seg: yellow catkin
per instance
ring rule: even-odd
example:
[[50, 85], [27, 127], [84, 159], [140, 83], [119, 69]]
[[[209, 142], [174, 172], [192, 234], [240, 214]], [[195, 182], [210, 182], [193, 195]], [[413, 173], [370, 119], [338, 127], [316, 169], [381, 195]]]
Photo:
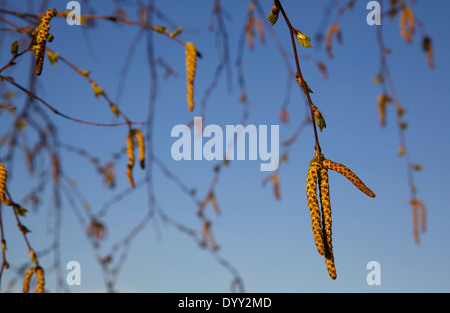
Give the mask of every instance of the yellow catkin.
[[317, 185], [318, 175], [321, 168], [320, 164], [316, 162], [311, 162], [310, 165], [307, 177], [307, 186], [306, 184], [308, 206], [310, 210], [312, 227], [315, 243], [319, 254], [324, 255], [325, 253], [325, 249], [323, 239], [321, 223], [320, 210], [317, 197]]
[[145, 142], [144, 137], [141, 131], [137, 129], [135, 129], [135, 136], [137, 141], [139, 152], [139, 158], [140, 166], [143, 170], [145, 167]]
[[426, 230], [426, 214], [427, 216], [426, 208], [422, 201], [418, 199], [411, 199], [410, 203], [412, 207], [413, 225], [414, 239], [417, 244], [421, 243], [420, 242], [419, 233], [419, 208], [420, 210], [420, 216], [421, 220], [420, 227], [420, 231], [425, 232]]
[[31, 267], [26, 273], [24, 277], [23, 286], [23, 291], [24, 293], [28, 293], [29, 292], [30, 284], [30, 280], [32, 276], [36, 271], [36, 269], [35, 267]]
[[51, 9], [46, 12], [42, 18], [37, 35], [36, 42], [35, 57], [36, 61], [36, 65], [35, 74], [37, 75], [41, 75], [43, 66], [46, 45], [48, 37], [49, 27], [50, 29], [49, 23], [52, 18], [57, 15], [57, 9]]
[[187, 98], [189, 109], [191, 112], [194, 107], [194, 83], [196, 71], [197, 51], [195, 46], [192, 42], [188, 42], [185, 46], [186, 61], [187, 79]]
[[44, 272], [43, 268], [39, 266], [39, 267], [36, 268], [37, 282], [37, 293], [44, 293], [45, 281]]
[[6, 200], [5, 194], [7, 177], [7, 173], [6, 169], [2, 163], [0, 163], [0, 201], [4, 204], [10, 206], [11, 204], [11, 200], [7, 199]]
[[332, 24], [329, 28], [327, 32], [326, 39], [326, 46], [327, 54], [329, 58], [333, 58], [334, 56], [332, 52], [332, 42], [333, 36], [336, 32], [337, 38], [339, 43], [342, 43], [342, 34], [340, 28], [338, 24]]
[[383, 127], [386, 125], [386, 112], [387, 106], [390, 101], [390, 99], [388, 95], [384, 93], [383, 93], [378, 96], [377, 105], [377, 109], [379, 114], [380, 126]]
[[359, 189], [367, 195], [373, 198], [375, 198], [375, 194], [360, 180], [356, 174], [355, 174], [349, 169], [344, 165], [339, 163], [336, 163], [327, 159], [326, 158], [323, 162], [323, 166], [324, 166], [328, 169], [330, 169], [338, 172], [343, 175], [348, 179]]
[[328, 170], [324, 167], [320, 168], [319, 185], [320, 195], [322, 210], [322, 219], [323, 239], [325, 246], [325, 250], [332, 252], [332, 226], [331, 209], [331, 205], [329, 192], [328, 175]]
[[330, 276], [334, 281], [337, 277], [334, 258], [333, 254], [332, 237], [332, 229], [331, 206], [329, 191], [328, 176], [328, 171], [326, 167], [321, 167], [319, 174], [319, 186], [321, 203], [322, 211], [322, 224], [323, 240], [325, 247], [325, 262], [329, 276]]
[[42, 267], [38, 266], [37, 267], [33, 267], [28, 270], [24, 277], [23, 286], [23, 292], [25, 293], [29, 293], [31, 276], [32, 277], [36, 272], [37, 280], [37, 293], [44, 293], [45, 282], [44, 271]]
[[415, 32], [415, 18], [413, 10], [409, 7], [405, 7], [402, 12], [400, 18], [400, 22], [401, 34], [404, 39], [409, 43], [411, 43]]
[[133, 189], [135, 186], [132, 170], [134, 166], [135, 161], [134, 148], [134, 131], [135, 130], [131, 129], [128, 134], [127, 139], [127, 153], [128, 157], [127, 172], [127, 176], [131, 186]]

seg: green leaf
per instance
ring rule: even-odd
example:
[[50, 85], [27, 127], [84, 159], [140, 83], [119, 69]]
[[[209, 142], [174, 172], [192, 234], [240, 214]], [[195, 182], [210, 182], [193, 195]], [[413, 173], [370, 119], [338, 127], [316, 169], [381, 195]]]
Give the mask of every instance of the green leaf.
[[423, 166], [418, 164], [414, 165], [411, 167], [416, 171], [421, 171], [423, 170]]
[[14, 41], [11, 45], [11, 53], [14, 57], [17, 56], [19, 49], [19, 45], [18, 41]]
[[102, 87], [98, 86], [95, 82], [92, 82], [91, 85], [94, 91], [95, 97], [98, 98], [102, 95], [106, 94], [105, 93]]
[[307, 92], [305, 89], [302, 83], [302, 79], [299, 77], [297, 77], [297, 81], [298, 83], [302, 88], [305, 93], [309, 92], [310, 93], [314, 93], [310, 88], [308, 84], [305, 81], [305, 83], [307, 87]]
[[37, 266], [38, 266], [38, 261], [35, 253], [33, 249], [30, 249], [29, 252], [31, 261]]
[[120, 112], [116, 105], [112, 104], [111, 107], [112, 112], [113, 112], [116, 117], [119, 117]]
[[27, 227], [22, 224], [18, 224], [18, 227], [19, 229], [24, 235], [30, 232], [31, 232]]
[[25, 119], [26, 118], [20, 117], [16, 120], [15, 125], [16, 129], [18, 130], [22, 130], [26, 127], [27, 123]]
[[183, 28], [184, 27], [180, 27], [173, 32], [169, 34], [169, 37], [172, 38], [176, 37], [178, 35], [182, 32]]
[[400, 128], [403, 130], [406, 130], [408, 126], [409, 125], [405, 122], [401, 122], [400, 124]]
[[163, 34], [167, 32], [167, 27], [161, 26], [154, 26], [153, 28], [159, 33]]
[[296, 30], [296, 36], [298, 41], [300, 45], [306, 48], [313, 48], [311, 44], [310, 43], [310, 38], [306, 35], [302, 33], [298, 30]]
[[277, 21], [279, 16], [279, 13], [280, 9], [276, 6], [275, 2], [273, 6], [273, 7], [270, 13], [269, 14], [268, 19], [270, 23], [270, 26], [274, 26]]
[[14, 204], [14, 209], [17, 215], [19, 216], [26, 217], [26, 215], [28, 211], [28, 210], [18, 205]]
[[322, 133], [324, 127], [325, 129], [326, 127], [326, 123], [323, 117], [317, 118], [316, 116], [316, 121], [319, 128]]
[[56, 66], [55, 65], [57, 62], [59, 58], [59, 54], [54, 52], [48, 51], [47, 50], [47, 55], [50, 62], [52, 66]]
[[373, 81], [375, 84], [379, 84], [383, 82], [383, 76], [379, 73], [374, 77]]
[[81, 74], [86, 77], [88, 78], [90, 74], [90, 71], [88, 70], [81, 70]]

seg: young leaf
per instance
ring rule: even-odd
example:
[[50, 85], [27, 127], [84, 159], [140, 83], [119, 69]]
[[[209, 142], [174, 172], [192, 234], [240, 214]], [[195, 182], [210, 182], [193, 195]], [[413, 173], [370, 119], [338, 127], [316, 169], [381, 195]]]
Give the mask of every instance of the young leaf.
[[277, 6], [275, 2], [274, 1], [273, 7], [270, 13], [269, 14], [268, 19], [270, 23], [270, 27], [271, 26], [275, 25], [277, 21], [279, 16], [279, 12], [280, 10], [278, 6]]
[[53, 67], [57, 62], [59, 58], [59, 54], [54, 52], [48, 51], [47, 50], [47, 55], [50, 62]]
[[15, 211], [18, 216], [26, 217], [26, 215], [28, 211], [28, 210], [18, 205], [13, 205]]
[[183, 28], [184, 27], [180, 27], [173, 32], [169, 34], [169, 37], [172, 38], [176, 37], [178, 35], [182, 32]]
[[114, 105], [111, 105], [111, 109], [113, 113], [116, 117], [119, 117], [120, 112], [116, 105], [112, 104]]
[[38, 266], [38, 262], [37, 257], [33, 249], [30, 249], [29, 252], [31, 261], [37, 266]]
[[95, 82], [92, 82], [91, 85], [94, 91], [95, 97], [98, 98], [102, 95], [104, 95], [105, 94], [102, 88], [103, 87], [98, 86]]
[[18, 53], [19, 49], [19, 45], [18, 41], [14, 41], [11, 45], [11, 54], [15, 57]]
[[163, 34], [167, 32], [167, 27], [161, 26], [154, 26], [154, 31], [155, 29], [158, 33]]
[[311, 44], [310, 43], [310, 38], [306, 35], [302, 33], [298, 30], [296, 30], [296, 37], [300, 45], [306, 48], [313, 48]]
[[305, 81], [305, 83], [307, 90], [305, 90], [305, 88], [303, 84], [302, 85], [302, 80], [299, 74], [295, 76], [297, 77], [296, 78], [298, 83], [302, 88], [306, 95], [307, 92], [312, 93], [314, 92], [310, 89], [310, 88], [308, 84]]

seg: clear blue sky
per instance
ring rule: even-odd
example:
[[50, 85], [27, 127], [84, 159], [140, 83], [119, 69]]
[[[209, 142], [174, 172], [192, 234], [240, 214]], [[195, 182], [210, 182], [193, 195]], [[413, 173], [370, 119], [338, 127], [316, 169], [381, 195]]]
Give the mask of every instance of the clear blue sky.
[[[363, 194], [339, 174], [330, 172], [334, 253], [338, 278], [334, 282], [328, 276], [323, 257], [317, 253], [314, 243], [305, 189], [308, 164], [314, 153], [314, 140], [311, 126], [305, 129], [289, 152], [289, 162], [280, 167], [281, 200], [275, 199], [270, 185], [260, 184], [268, 173], [259, 172], [260, 161], [236, 161], [224, 168], [215, 191], [223, 215], [215, 217], [211, 207], [206, 208], [221, 255], [238, 270], [247, 292], [450, 292], [449, 248], [450, 231], [446, 222], [450, 220], [448, 184], [449, 134], [449, 62], [450, 41], [447, 31], [450, 27], [446, 12], [450, 9], [448, 1], [418, 1], [414, 8], [434, 42], [436, 69], [429, 71], [418, 32], [410, 46], [401, 38], [397, 17], [394, 21], [383, 19], [385, 42], [393, 51], [388, 60], [400, 102], [406, 107], [409, 126], [405, 136], [414, 162], [424, 165], [424, 171], [415, 175], [419, 196], [428, 208], [427, 230], [418, 246], [413, 241], [411, 209], [405, 161], [396, 155], [399, 142], [392, 107], [388, 113], [388, 126], [383, 129], [379, 128], [376, 101], [381, 89], [371, 81], [378, 71], [379, 57], [375, 28], [366, 24], [366, 1], [357, 1], [354, 9], [345, 13], [339, 23], [343, 33], [344, 45], [333, 44], [334, 60], [327, 59], [324, 47], [317, 48], [313, 38], [324, 13], [316, 1], [298, 1], [286, 0], [284, 4], [293, 25], [312, 38], [313, 49], [299, 49], [303, 73], [314, 93], [311, 98], [324, 115], [328, 126], [319, 136], [324, 156], [345, 164], [361, 177], [377, 196], [374, 200]], [[162, 57], [179, 75], [159, 82], [153, 136], [155, 153], [187, 186], [197, 188], [200, 199], [206, 194], [212, 178], [215, 163], [206, 161], [173, 161], [170, 152], [175, 139], [170, 137], [172, 126], [186, 123], [199, 114], [201, 98], [212, 80], [219, 59], [213, 34], [207, 31], [211, 16], [213, 1], [185, 1], [172, 0], [154, 2], [177, 25], [188, 29], [178, 37], [184, 42], [193, 41], [203, 56], [198, 65], [195, 87], [196, 108], [192, 113], [187, 110], [184, 48], [163, 36], [155, 35], [156, 57]], [[148, 292], [228, 292], [232, 276], [207, 250], [202, 249], [187, 235], [155, 218], [134, 240], [115, 287], [119, 291]], [[128, 48], [139, 31], [138, 27], [99, 21], [93, 31], [67, 25], [62, 18], [51, 23], [55, 41], [48, 46], [80, 68], [91, 70], [91, 76], [114, 100]], [[286, 88], [286, 68], [266, 27], [266, 42], [263, 46], [257, 38], [254, 51], [245, 48], [244, 65], [249, 99], [251, 103], [248, 123], [256, 125], [280, 125], [280, 142], [288, 139], [302, 120], [305, 112], [305, 101], [299, 88], [293, 84], [289, 106], [290, 124], [280, 124], [279, 115]], [[106, 102], [95, 98], [89, 84], [60, 62], [53, 68], [47, 61], [36, 92], [63, 113], [80, 119], [108, 123], [114, 121]], [[205, 124], [235, 125], [240, 122], [242, 111], [235, 63], [238, 45], [249, 1], [231, 0], [223, 3], [229, 17], [226, 21], [231, 53], [233, 93], [228, 93], [225, 75], [208, 101]], [[102, 274], [82, 229], [69, 206], [64, 202], [61, 239], [61, 263], [64, 269], [66, 263], [73, 260], [81, 262], [82, 286], [68, 287], [71, 292], [105, 291]], [[79, 124], [51, 115], [58, 127], [60, 140], [87, 150], [105, 160], [125, 145], [127, 127], [103, 128]], [[74, 179], [95, 213], [114, 195], [128, 187], [125, 174], [126, 160], [122, 159], [117, 170], [118, 185], [113, 193], [101, 187], [101, 179], [90, 164], [76, 155], [63, 153], [64, 171]], [[146, 121], [148, 113], [149, 81], [145, 36], [135, 50], [119, 106], [134, 121]], [[109, 230], [103, 246], [107, 248], [122, 238], [141, 220], [149, 209], [145, 186], [110, 208], [105, 222]], [[153, 175], [155, 192], [158, 202], [166, 213], [184, 225], [200, 230], [196, 204], [155, 166]], [[49, 192], [49, 201], [36, 212], [31, 212], [23, 222], [33, 232], [28, 236], [35, 250], [48, 246], [52, 239], [47, 230], [51, 201]], [[10, 263], [22, 264], [29, 257], [11, 214], [3, 213]], [[24, 197], [30, 178], [18, 159], [10, 188], [17, 198]], [[366, 264], [375, 260], [381, 264], [381, 286], [368, 286]], [[292, 51], [286, 25], [280, 20], [273, 29], [288, 52]], [[18, 66], [8, 73], [25, 85], [28, 59], [24, 57]], [[329, 71], [329, 78], [324, 81], [315, 64], [306, 60], [305, 54], [324, 61]], [[115, 8], [104, 1], [94, 3], [98, 15], [111, 14]], [[4, 39], [0, 57], [1, 66], [9, 60], [9, 39]], [[65, 9], [66, 1], [50, 1], [48, 8]], [[51, 291], [55, 283], [54, 273], [50, 272], [46, 281]], [[136, 7], [126, 6], [130, 19], [135, 19]], [[260, 1], [268, 15], [273, 1]], [[5, 271], [2, 281], [3, 291], [11, 275]], [[10, 1], [10, 9], [23, 8], [22, 4]], [[42, 265], [49, 266], [54, 258], [42, 258]], [[135, 167], [136, 180], [145, 174]], [[156, 19], [154, 24], [168, 26], [166, 21]], [[0, 122], [5, 123], [7, 116], [2, 114]], [[164, 72], [158, 67], [160, 79]], [[1, 156], [7, 149], [0, 147]]]

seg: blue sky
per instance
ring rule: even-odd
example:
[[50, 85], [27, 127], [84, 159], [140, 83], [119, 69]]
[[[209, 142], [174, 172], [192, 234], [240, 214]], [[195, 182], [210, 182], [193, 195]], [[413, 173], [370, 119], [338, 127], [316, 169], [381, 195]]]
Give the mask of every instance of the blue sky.
[[[262, 181], [269, 174], [259, 171], [260, 161], [234, 161], [222, 170], [215, 192], [222, 214], [216, 217], [209, 206], [206, 211], [213, 224], [213, 233], [220, 247], [219, 254], [238, 270], [247, 292], [450, 292], [450, 253], [447, 248], [450, 231], [445, 222], [450, 219], [448, 184], [449, 95], [448, 80], [450, 40], [446, 32], [450, 25], [445, 13], [450, 8], [447, 1], [437, 0], [432, 3], [418, 0], [414, 9], [435, 44], [435, 70], [428, 69], [418, 32], [409, 46], [401, 37], [398, 21], [383, 20], [385, 42], [393, 51], [388, 60], [399, 100], [407, 109], [407, 144], [414, 162], [424, 165], [424, 170], [414, 176], [420, 197], [428, 208], [427, 232], [421, 235], [421, 245], [413, 242], [411, 207], [405, 161], [397, 156], [398, 133], [392, 108], [388, 111], [387, 128], [379, 128], [376, 101], [382, 89], [371, 81], [379, 69], [379, 55], [374, 26], [366, 25], [366, 1], [357, 1], [354, 9], [345, 13], [339, 22], [344, 38], [343, 45], [333, 44], [334, 59], [328, 59], [323, 45], [312, 49], [299, 48], [303, 74], [314, 93], [311, 98], [324, 115], [328, 126], [319, 136], [324, 156], [350, 167], [378, 195], [374, 200], [363, 194], [341, 175], [330, 171], [330, 189], [333, 218], [333, 242], [338, 280], [332, 281], [328, 276], [323, 257], [317, 253], [314, 243], [305, 189], [308, 164], [314, 153], [314, 139], [311, 127], [306, 127], [289, 151], [289, 162], [279, 167], [281, 200], [275, 199], [270, 184], [262, 187]], [[198, 65], [195, 87], [196, 106], [193, 112], [187, 110], [184, 47], [165, 37], [154, 34], [156, 57], [160, 57], [176, 71], [178, 76], [159, 80], [152, 145], [158, 158], [190, 188], [196, 188], [199, 199], [205, 197], [213, 175], [214, 161], [173, 161], [170, 152], [175, 139], [170, 137], [172, 126], [187, 123], [200, 113], [200, 101], [212, 79], [219, 60], [214, 35], [208, 31], [213, 1], [185, 1], [171, 0], [154, 2], [175, 24], [187, 28], [178, 38], [184, 42], [192, 41], [203, 55]], [[155, 217], [134, 241], [114, 287], [120, 292], [228, 292], [233, 277], [208, 250], [202, 249], [188, 236]], [[99, 21], [93, 30], [67, 25], [63, 19], [52, 21], [51, 31], [56, 37], [49, 47], [80, 68], [91, 70], [91, 76], [114, 100], [128, 49], [139, 31], [138, 27]], [[244, 66], [250, 108], [248, 123], [256, 125], [280, 125], [280, 141], [288, 140], [305, 115], [305, 100], [300, 89], [293, 85], [289, 103], [290, 123], [280, 124], [279, 113], [285, 95], [287, 71], [273, 40], [266, 27], [266, 41], [264, 45], [256, 38], [254, 51], [245, 47]], [[38, 94], [63, 113], [81, 119], [106, 123], [115, 121], [105, 100], [95, 98], [89, 84], [60, 61], [54, 68], [47, 62], [39, 82]], [[208, 101], [205, 124], [237, 125], [243, 112], [235, 64], [239, 40], [249, 2], [233, 0], [222, 3], [230, 17], [225, 21], [230, 44], [232, 73], [232, 94], [228, 90], [224, 74]], [[62, 215], [61, 260], [63, 271], [66, 263], [75, 260], [81, 264], [81, 286], [67, 287], [72, 292], [105, 291], [101, 269], [72, 210], [65, 202]], [[125, 145], [127, 127], [105, 128], [88, 126], [51, 116], [59, 128], [60, 140], [87, 150], [105, 160]], [[94, 212], [115, 195], [129, 187], [125, 175], [126, 160], [122, 159], [117, 168], [118, 185], [114, 191], [106, 190], [91, 164], [78, 156], [63, 152], [64, 171], [74, 179]], [[132, 120], [145, 122], [148, 116], [149, 76], [145, 37], [141, 38], [134, 53], [119, 106]], [[111, 207], [104, 221], [108, 228], [108, 236], [102, 244], [106, 249], [125, 236], [146, 215], [148, 208], [147, 188], [143, 187]], [[157, 201], [168, 215], [184, 225], [200, 231], [201, 225], [196, 215], [197, 205], [155, 166], [153, 180]], [[285, 0], [284, 4], [293, 25], [313, 39], [323, 13], [317, 2]], [[50, 193], [46, 204], [22, 221], [33, 231], [28, 237], [35, 250], [46, 248], [53, 238], [46, 228], [52, 203]], [[10, 213], [2, 213], [7, 232], [8, 260], [21, 265], [28, 257], [26, 248]], [[20, 200], [32, 181], [19, 159], [15, 164], [14, 177], [9, 188]], [[366, 283], [367, 263], [375, 260], [381, 264], [381, 286], [370, 286]], [[291, 51], [289, 32], [281, 19], [273, 28], [287, 52]], [[29, 59], [25, 57], [9, 73], [25, 86]], [[305, 55], [322, 60], [329, 70], [329, 78], [324, 81], [315, 64], [306, 60]], [[98, 15], [111, 14], [115, 7], [103, 2], [94, 4]], [[9, 60], [9, 40], [4, 38], [0, 58], [1, 66]], [[51, 1], [48, 5], [63, 11], [66, 1]], [[50, 290], [55, 283], [55, 274], [50, 272], [46, 281]], [[126, 6], [130, 19], [135, 19], [136, 6]], [[265, 0], [260, 2], [268, 14], [273, 2]], [[6, 271], [2, 280], [3, 289], [11, 277]], [[136, 180], [143, 178], [145, 173], [135, 168]], [[52, 256], [41, 260], [43, 266], [51, 264]], [[166, 26], [166, 21], [156, 20], [154, 24]], [[7, 120], [7, 115], [1, 115], [1, 124]], [[7, 150], [0, 148], [0, 157]], [[296, 67], [291, 58], [292, 71]]]

